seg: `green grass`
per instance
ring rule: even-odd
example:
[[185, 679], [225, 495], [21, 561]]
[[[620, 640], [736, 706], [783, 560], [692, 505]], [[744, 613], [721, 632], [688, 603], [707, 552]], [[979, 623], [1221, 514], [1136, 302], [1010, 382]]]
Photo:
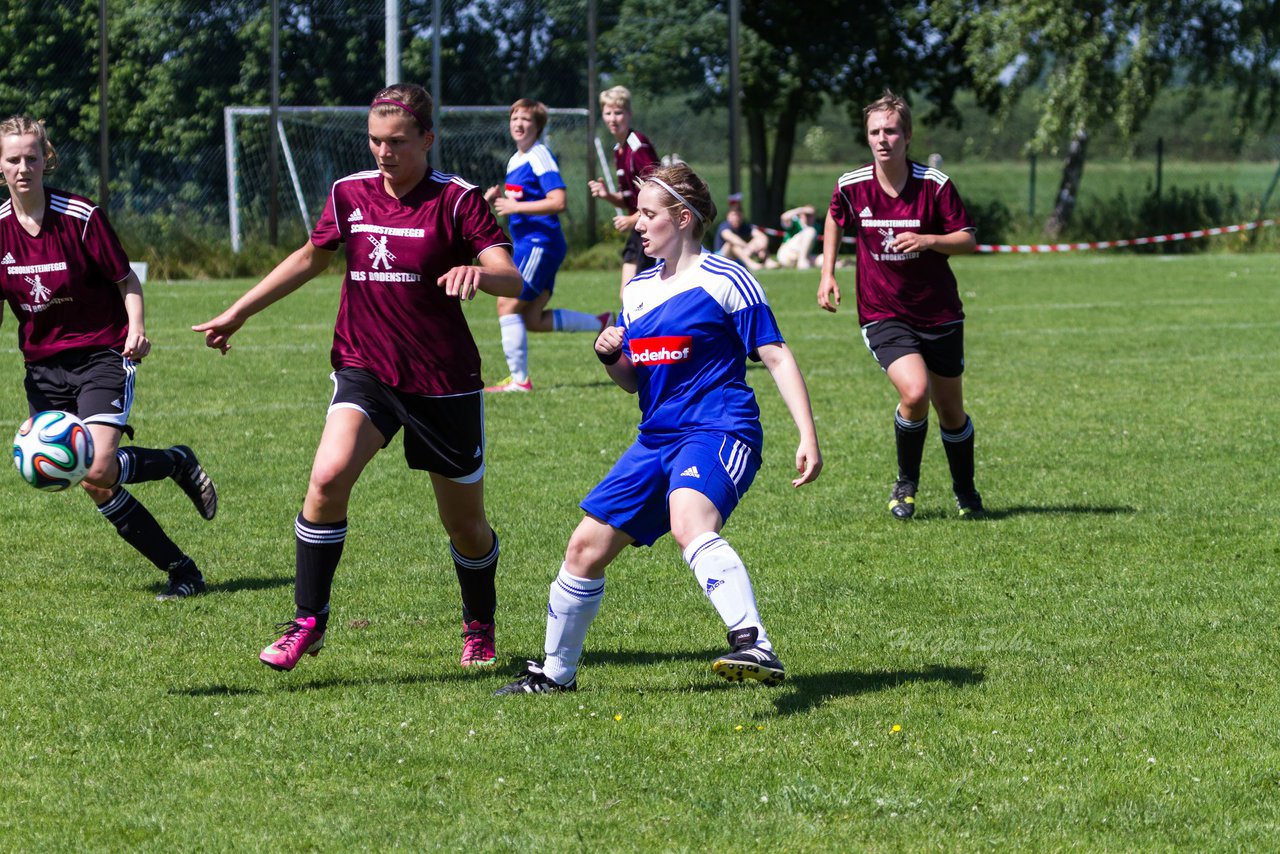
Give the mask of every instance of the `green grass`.
[[[827, 464], [820, 481], [797, 492], [788, 485], [795, 432], [765, 371], [753, 368], [767, 427], [766, 465], [725, 532], [751, 568], [762, 611], [790, 675], [778, 690], [714, 682], [707, 664], [722, 649], [723, 629], [669, 540], [618, 559], [574, 696], [493, 699], [490, 694], [541, 648], [547, 593], [584, 495], [633, 437], [635, 401], [606, 382], [583, 334], [533, 337], [534, 394], [489, 401], [489, 512], [503, 539], [498, 673], [460, 673], [456, 584], [425, 477], [405, 471], [397, 439], [356, 487], [328, 647], [288, 675], [264, 669], [254, 657], [291, 611], [293, 528], [329, 392], [327, 352], [338, 287], [322, 279], [251, 321], [223, 359], [184, 329], [216, 312], [248, 282], [162, 282], [148, 286], [149, 329], [157, 346], [141, 370], [134, 419], [140, 444], [191, 443], [222, 489], [219, 518], [204, 524], [171, 483], [132, 488], [207, 572], [210, 594], [190, 602], [155, 603], [161, 577], [123, 544], [80, 495], [37, 495], [12, 475], [0, 479], [0, 674], [0, 850], [599, 850], [1274, 849], [1280, 837], [1276, 620], [1279, 496], [1273, 485], [1280, 380], [1274, 366], [1280, 311], [1276, 254], [1156, 257], [1081, 255], [957, 259], [968, 315], [968, 401], [977, 429], [978, 477], [991, 517], [971, 524], [954, 517], [936, 425], [927, 447], [917, 519], [902, 525], [885, 510], [893, 470], [890, 387], [855, 335], [850, 273], [841, 315], [817, 310], [813, 275], [774, 273], [762, 279], [810, 384]], [[554, 303], [596, 312], [615, 302], [616, 275], [564, 274]], [[491, 299], [469, 305], [491, 381], [503, 374]], [[10, 324], [0, 405], [15, 427], [25, 412]]]

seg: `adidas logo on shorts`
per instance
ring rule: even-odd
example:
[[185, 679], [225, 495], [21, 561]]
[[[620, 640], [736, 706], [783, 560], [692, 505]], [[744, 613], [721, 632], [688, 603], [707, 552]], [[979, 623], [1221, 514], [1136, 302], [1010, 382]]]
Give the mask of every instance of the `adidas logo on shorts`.
[[681, 477], [700, 478], [700, 474], [696, 466], [690, 466], [681, 473]]
[[360, 209], [356, 208], [347, 218], [347, 222], [358, 222], [363, 221], [363, 215]]

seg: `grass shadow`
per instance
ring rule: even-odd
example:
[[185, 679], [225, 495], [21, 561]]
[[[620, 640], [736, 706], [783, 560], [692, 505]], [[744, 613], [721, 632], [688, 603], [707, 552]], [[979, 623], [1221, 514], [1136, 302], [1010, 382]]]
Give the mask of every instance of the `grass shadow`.
[[840, 697], [858, 695], [895, 688], [907, 684], [926, 682], [945, 682], [956, 688], [970, 687], [981, 683], [985, 677], [982, 671], [969, 668], [940, 665], [930, 665], [921, 669], [870, 672], [858, 671], [845, 671], [805, 674], [790, 674], [779, 690], [783, 692], [774, 701], [778, 713], [787, 715], [806, 713], [820, 706], [828, 700]]
[[255, 577], [231, 579], [226, 581], [207, 583], [207, 593], [233, 593], [245, 591], [275, 589], [294, 586], [295, 578], [291, 575], [287, 577]]
[[977, 524], [993, 522], [1016, 516], [1055, 515], [1124, 515], [1137, 513], [1138, 509], [1128, 506], [1092, 505], [1022, 505], [1000, 508], [988, 508], [982, 516], [967, 518], [958, 516], [954, 509], [942, 509], [938, 508], [917, 510], [911, 521], [931, 522], [936, 521], [954, 521], [969, 524]]

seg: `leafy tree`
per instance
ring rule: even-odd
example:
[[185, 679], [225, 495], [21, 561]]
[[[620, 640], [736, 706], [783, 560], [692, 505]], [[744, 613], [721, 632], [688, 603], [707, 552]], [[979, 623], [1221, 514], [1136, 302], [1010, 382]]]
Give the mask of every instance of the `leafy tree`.
[[1280, 102], [1280, 5], [1273, 0], [1079, 0], [1070, 4], [1051, 0], [933, 0], [930, 11], [961, 48], [979, 101], [989, 109], [1007, 115], [1023, 93], [1033, 86], [1044, 86], [1039, 122], [1028, 148], [1033, 152], [1056, 152], [1064, 141], [1070, 139], [1060, 192], [1046, 230], [1053, 237], [1069, 223], [1083, 174], [1089, 133], [1105, 123], [1114, 123], [1125, 136], [1136, 130], [1147, 115], [1158, 92], [1184, 74], [1191, 81], [1234, 83], [1238, 96], [1240, 121], [1274, 122]]
[[[854, 126], [862, 127], [860, 108], [890, 86], [901, 94], [923, 95], [944, 116], [951, 110], [952, 93], [966, 78], [958, 56], [960, 43], [943, 38], [931, 25], [920, 6], [905, 7], [890, 0], [759, 0], [743, 3], [740, 48], [743, 117], [746, 127], [753, 220], [761, 222], [773, 221], [785, 207], [787, 181], [800, 121], [815, 117], [827, 97], [848, 106]], [[610, 70], [638, 86], [661, 92], [685, 91], [694, 110], [727, 100], [728, 59], [727, 0], [622, 0], [618, 24], [602, 40]]]

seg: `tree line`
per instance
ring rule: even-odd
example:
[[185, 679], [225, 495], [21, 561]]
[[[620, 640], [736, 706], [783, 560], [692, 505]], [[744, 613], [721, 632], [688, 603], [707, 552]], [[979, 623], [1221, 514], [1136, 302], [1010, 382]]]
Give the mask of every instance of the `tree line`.
[[[1280, 110], [1280, 4], [1273, 0], [1082, 0], [1068, 4], [1050, 0], [924, 0], [911, 4], [881, 0], [751, 0], [741, 3], [741, 99], [748, 184], [755, 221], [772, 221], [783, 208], [799, 128], [829, 104], [840, 104], [860, 127], [860, 107], [889, 88], [930, 109], [931, 121], [957, 122], [956, 94], [969, 91], [988, 112], [1006, 116], [1027, 89], [1041, 90], [1039, 116], [1027, 153], [1053, 154], [1069, 148], [1056, 222], [1067, 220], [1083, 174], [1090, 135], [1107, 126], [1127, 135], [1140, 127], [1160, 90], [1173, 84], [1229, 91], [1239, 127], [1273, 125]], [[167, 189], [178, 181], [216, 186], [224, 179], [222, 160], [206, 154], [222, 147], [222, 107], [269, 102], [271, 5], [263, 0], [108, 0], [108, 123], [113, 144], [129, 154], [134, 180]], [[524, 95], [557, 107], [587, 105], [587, 0], [442, 0], [441, 92], [450, 104], [504, 104]], [[729, 0], [597, 0], [601, 84], [624, 83], [636, 91], [681, 97], [693, 113], [727, 102]], [[98, 0], [66, 0], [57, 3], [7, 4], [0, 13], [0, 47], [7, 60], [0, 82], [0, 106], [48, 119], [56, 136], [89, 155], [98, 141]], [[362, 104], [384, 78], [384, 0], [279, 0], [282, 104]], [[402, 78], [430, 83], [433, 0], [401, 0]]]

